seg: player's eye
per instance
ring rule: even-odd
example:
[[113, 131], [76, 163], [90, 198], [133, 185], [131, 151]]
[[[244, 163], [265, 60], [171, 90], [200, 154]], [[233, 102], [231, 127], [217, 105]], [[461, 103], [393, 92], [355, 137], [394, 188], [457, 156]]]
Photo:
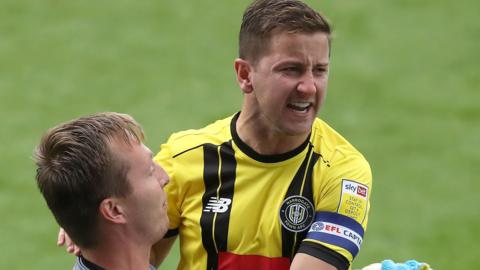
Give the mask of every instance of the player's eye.
[[290, 75], [290, 76], [294, 75], [298, 75], [302, 72], [300, 67], [295, 66], [289, 66], [282, 68], [282, 72], [286, 74], [286, 75]]
[[319, 76], [323, 75], [327, 72], [327, 68], [320, 67], [322, 68], [315, 68], [313, 71], [314, 75]]

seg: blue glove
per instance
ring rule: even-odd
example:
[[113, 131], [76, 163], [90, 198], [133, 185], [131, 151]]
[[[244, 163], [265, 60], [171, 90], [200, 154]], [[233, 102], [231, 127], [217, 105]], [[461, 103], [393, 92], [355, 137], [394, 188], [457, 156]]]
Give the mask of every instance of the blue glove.
[[404, 263], [395, 263], [394, 261], [390, 260], [384, 260], [381, 265], [381, 270], [431, 270], [431, 269], [428, 264], [424, 263], [420, 263], [415, 260], [409, 260]]

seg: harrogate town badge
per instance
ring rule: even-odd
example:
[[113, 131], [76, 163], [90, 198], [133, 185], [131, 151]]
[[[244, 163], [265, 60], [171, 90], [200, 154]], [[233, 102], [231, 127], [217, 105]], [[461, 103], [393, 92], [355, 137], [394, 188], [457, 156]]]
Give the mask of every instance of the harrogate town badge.
[[280, 220], [283, 227], [288, 230], [294, 232], [300, 232], [305, 230], [309, 228], [312, 223], [314, 219], [314, 208], [312, 203], [306, 198], [302, 196], [297, 195], [286, 198], [282, 203], [279, 213]]

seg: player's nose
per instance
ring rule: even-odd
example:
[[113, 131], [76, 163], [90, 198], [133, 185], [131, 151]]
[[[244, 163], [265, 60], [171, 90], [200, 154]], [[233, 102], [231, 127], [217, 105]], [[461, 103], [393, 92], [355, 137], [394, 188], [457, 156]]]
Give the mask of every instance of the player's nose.
[[310, 95], [315, 94], [316, 90], [317, 90], [316, 87], [315, 78], [312, 72], [304, 72], [306, 73], [302, 76], [300, 81], [297, 86], [297, 91], [305, 95]]
[[168, 175], [166, 172], [159, 164], [155, 163], [157, 175], [157, 178], [159, 182], [162, 187], [162, 188], [166, 186], [169, 182], [170, 180]]

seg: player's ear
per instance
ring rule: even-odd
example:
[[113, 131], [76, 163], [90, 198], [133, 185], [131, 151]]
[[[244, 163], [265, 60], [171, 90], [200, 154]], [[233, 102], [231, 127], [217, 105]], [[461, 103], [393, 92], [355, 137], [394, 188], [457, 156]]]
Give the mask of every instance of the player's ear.
[[253, 90], [252, 82], [251, 81], [251, 77], [252, 67], [249, 62], [243, 59], [239, 58], [237, 58], [234, 62], [234, 67], [236, 72], [237, 80], [238, 83], [240, 87], [245, 94], [251, 93]]
[[126, 223], [126, 221], [125, 212], [123, 207], [116, 198], [109, 198], [104, 199], [100, 204], [99, 207], [99, 212], [102, 217], [106, 220], [110, 222], [121, 224], [122, 223]]

